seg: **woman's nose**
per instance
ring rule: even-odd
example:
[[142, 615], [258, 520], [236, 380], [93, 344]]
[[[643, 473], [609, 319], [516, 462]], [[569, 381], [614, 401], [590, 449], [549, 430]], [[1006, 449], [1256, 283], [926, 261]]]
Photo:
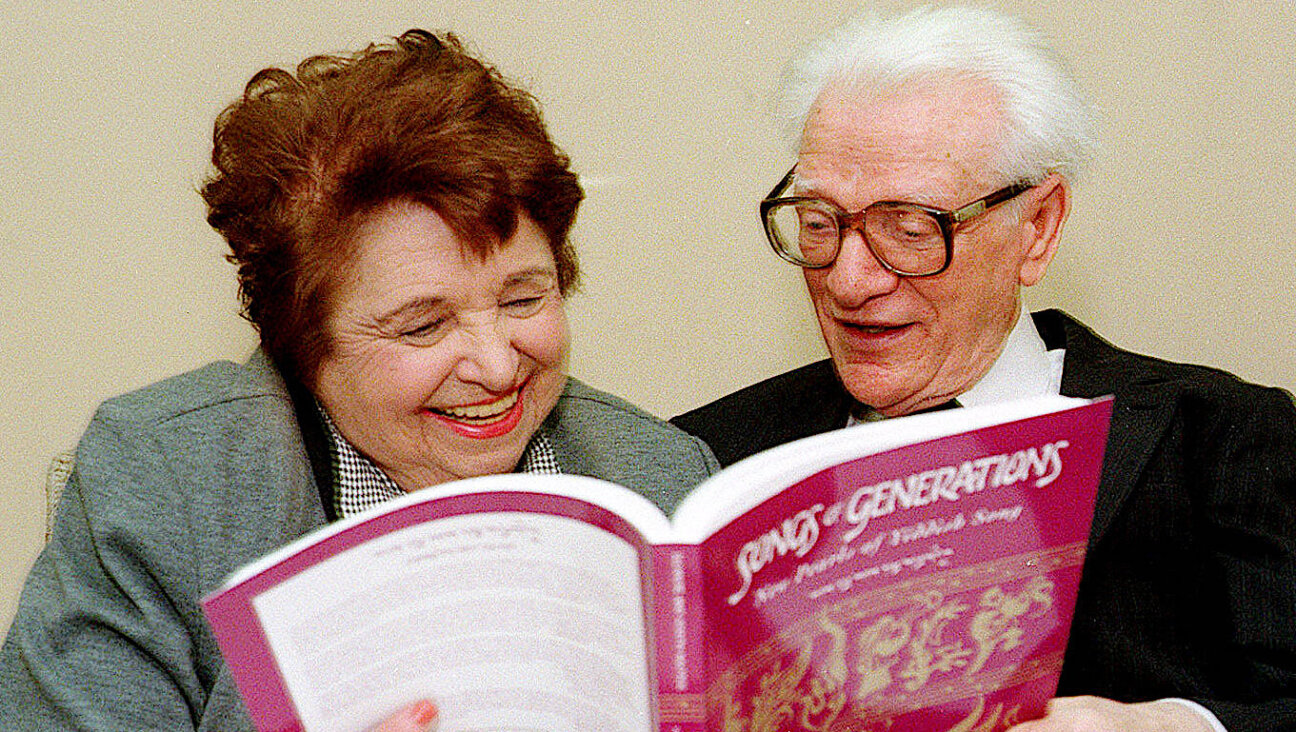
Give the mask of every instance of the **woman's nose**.
[[492, 392], [503, 392], [514, 386], [514, 380], [518, 372], [520, 357], [503, 322], [492, 317], [486, 321], [465, 326], [461, 334], [463, 338], [463, 352], [456, 366], [456, 375], [461, 381], [477, 384]]

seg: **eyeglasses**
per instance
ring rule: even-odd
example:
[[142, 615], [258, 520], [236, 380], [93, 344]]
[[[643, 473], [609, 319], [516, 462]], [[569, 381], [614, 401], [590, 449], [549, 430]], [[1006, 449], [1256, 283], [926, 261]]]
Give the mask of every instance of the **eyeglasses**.
[[759, 205], [767, 237], [775, 252], [785, 260], [806, 268], [823, 268], [832, 264], [838, 256], [845, 233], [853, 228], [860, 231], [869, 250], [884, 268], [898, 275], [909, 277], [931, 276], [946, 271], [952, 260], [954, 231], [956, 227], [1029, 190], [1031, 185], [1020, 183], [1003, 188], [983, 198], [951, 211], [906, 202], [878, 201], [858, 212], [850, 213], [820, 198], [782, 195], [792, 186], [795, 170], [794, 166]]

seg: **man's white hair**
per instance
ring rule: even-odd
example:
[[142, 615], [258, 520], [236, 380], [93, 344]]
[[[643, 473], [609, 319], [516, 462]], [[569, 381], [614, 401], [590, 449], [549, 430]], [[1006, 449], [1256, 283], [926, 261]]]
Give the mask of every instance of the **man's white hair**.
[[1002, 101], [1003, 138], [995, 167], [1004, 180], [1037, 182], [1054, 171], [1075, 182], [1087, 166], [1094, 147], [1094, 113], [1072, 76], [1036, 32], [1014, 17], [983, 7], [963, 5], [937, 8], [923, 7], [890, 18], [871, 12], [861, 15], [814, 41], [792, 64], [785, 75], [780, 101], [781, 110], [798, 137], [818, 96], [830, 82], [845, 82], [859, 88], [863, 105], [871, 93], [900, 88], [907, 83], [941, 77], [978, 79], [994, 87]]

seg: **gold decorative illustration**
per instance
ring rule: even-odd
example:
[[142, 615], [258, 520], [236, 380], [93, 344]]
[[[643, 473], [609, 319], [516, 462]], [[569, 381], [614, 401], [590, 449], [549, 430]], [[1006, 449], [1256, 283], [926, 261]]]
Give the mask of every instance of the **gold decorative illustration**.
[[945, 602], [944, 597], [934, 591], [919, 599], [919, 607], [926, 611], [912, 621], [916, 633], [909, 645], [908, 662], [898, 675], [905, 680], [904, 687], [910, 691], [917, 690], [926, 684], [934, 673], [950, 671], [967, 664], [967, 659], [972, 653], [965, 645], [962, 639], [946, 632], [947, 626], [961, 615], [969, 606], [955, 602]]
[[1013, 653], [1032, 649], [1053, 630], [1054, 584], [1044, 575], [1058, 568], [1078, 566], [1083, 546], [1070, 546], [918, 578], [869, 593], [855, 593], [844, 600], [824, 607], [743, 656], [717, 680], [708, 693], [708, 715], [727, 732], [895, 732], [899, 716], [949, 703], [943, 714], [953, 715], [947, 732], [996, 732], [1018, 723], [1021, 706], [991, 700], [990, 695], [998, 689], [1030, 681], [1060, 669], [1062, 649], [1058, 647], [1043, 653]]
[[879, 618], [860, 633], [858, 639], [859, 652], [857, 658], [856, 669], [859, 681], [854, 698], [863, 699], [880, 690], [889, 687], [894, 679], [890, 669], [897, 661], [896, 654], [908, 643], [910, 636], [910, 626], [889, 614]]
[[975, 614], [969, 626], [969, 634], [978, 647], [976, 656], [966, 670], [966, 675], [971, 676], [981, 669], [996, 649], [1011, 650], [1020, 644], [1024, 635], [1019, 621], [1024, 617], [1040, 617], [1053, 607], [1053, 584], [1046, 578], [1037, 576], [1030, 579], [1023, 590], [1015, 595], [1005, 592], [997, 586], [988, 590], [982, 595], [980, 604], [985, 609]]
[[987, 710], [985, 696], [977, 699], [977, 705], [967, 717], [949, 729], [948, 732], [992, 732], [1016, 725], [1019, 721], [1020, 707], [1014, 706], [1005, 710], [1004, 704], [995, 704]]

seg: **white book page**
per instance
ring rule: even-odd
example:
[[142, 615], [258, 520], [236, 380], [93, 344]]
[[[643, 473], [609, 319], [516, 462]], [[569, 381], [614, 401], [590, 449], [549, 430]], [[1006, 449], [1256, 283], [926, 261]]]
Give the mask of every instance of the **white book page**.
[[858, 425], [801, 439], [772, 448], [735, 463], [702, 483], [681, 502], [674, 513], [673, 522], [680, 543], [700, 543], [716, 531], [791, 485], [837, 463], [923, 441], [1083, 405], [1091, 400], [1059, 396], [1045, 396], [1015, 401], [940, 411]]
[[610, 533], [572, 519], [541, 514], [495, 513], [457, 516], [406, 528], [345, 551], [257, 596], [253, 601], [306, 729], [315, 732], [360, 732], [417, 698], [433, 698], [441, 710], [441, 732], [513, 729], [641, 731], [651, 727], [650, 687], [638, 558], [634, 547]]
[[223, 582], [223, 587], [231, 587], [261, 573], [323, 539], [342, 533], [377, 516], [397, 512], [408, 506], [451, 496], [478, 493], [531, 491], [574, 498], [603, 507], [627, 521], [650, 543], [668, 543], [672, 534], [670, 522], [662, 512], [646, 498], [622, 486], [596, 478], [574, 475], [510, 473], [477, 477], [432, 486], [385, 502], [379, 506], [360, 514], [336, 521], [288, 544], [235, 571]]

